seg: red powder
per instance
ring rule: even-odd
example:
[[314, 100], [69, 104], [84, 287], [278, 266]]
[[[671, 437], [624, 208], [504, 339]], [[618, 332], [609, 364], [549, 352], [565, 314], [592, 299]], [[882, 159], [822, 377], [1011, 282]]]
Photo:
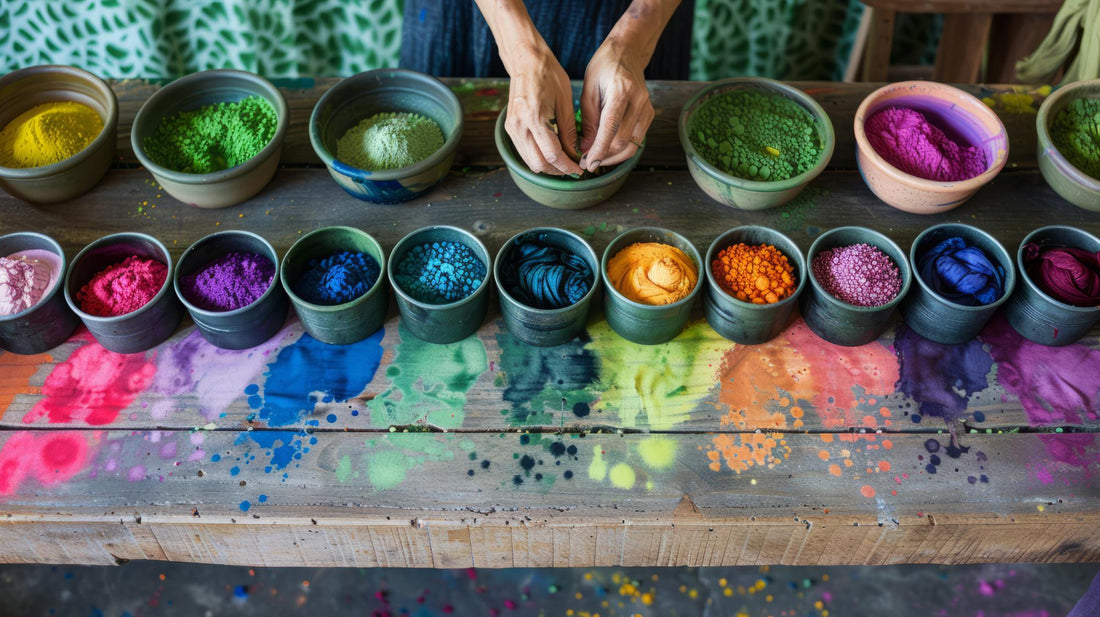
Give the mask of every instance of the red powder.
[[77, 294], [77, 303], [82, 311], [91, 315], [102, 317], [120, 316], [137, 310], [146, 304], [159, 292], [167, 277], [168, 270], [166, 265], [155, 260], [142, 258], [135, 255], [115, 264], [96, 274]]
[[903, 172], [929, 180], [944, 182], [962, 181], [979, 175], [987, 169], [984, 151], [974, 146], [961, 146], [948, 138], [942, 130], [928, 122], [924, 115], [911, 109], [891, 107], [881, 110], [870, 117], [864, 125], [867, 138], [874, 150], [889, 163]]

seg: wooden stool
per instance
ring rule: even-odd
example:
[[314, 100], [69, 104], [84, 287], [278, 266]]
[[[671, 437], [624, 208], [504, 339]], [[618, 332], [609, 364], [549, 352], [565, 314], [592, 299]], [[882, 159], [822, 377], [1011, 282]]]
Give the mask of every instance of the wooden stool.
[[1015, 83], [1015, 63], [1035, 49], [1049, 31], [1055, 13], [1061, 8], [1062, 0], [862, 0], [870, 13], [868, 33], [862, 59], [861, 80], [866, 81], [886, 81], [896, 13], [944, 13], [944, 21], [933, 74], [934, 81], [954, 83], [974, 83], [978, 80], [987, 41], [990, 45], [985, 81], [992, 83]]

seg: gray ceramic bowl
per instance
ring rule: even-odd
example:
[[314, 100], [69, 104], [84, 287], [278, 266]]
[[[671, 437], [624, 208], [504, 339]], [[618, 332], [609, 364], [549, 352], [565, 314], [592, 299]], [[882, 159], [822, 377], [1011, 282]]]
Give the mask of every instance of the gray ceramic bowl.
[[64, 342], [80, 323], [65, 301], [62, 289], [67, 263], [64, 252], [59, 244], [51, 238], [42, 234], [27, 232], [22, 232], [0, 236], [0, 258], [26, 250], [44, 250], [58, 256], [59, 270], [56, 283], [43, 296], [38, 303], [23, 311], [10, 315], [0, 316], [0, 348], [19, 354], [35, 354], [44, 352]]
[[1100, 98], [1100, 78], [1068, 84], [1059, 88], [1043, 101], [1036, 116], [1037, 142], [1037, 155], [1040, 171], [1045, 180], [1059, 195], [1076, 206], [1093, 211], [1100, 211], [1100, 179], [1090, 176], [1070, 163], [1053, 143], [1050, 133], [1050, 127], [1057, 114], [1073, 100], [1078, 98], [1095, 99]]
[[0, 167], [0, 187], [12, 195], [31, 202], [52, 203], [69, 200], [86, 192], [98, 183], [106, 173], [114, 157], [117, 137], [118, 103], [114, 92], [103, 80], [83, 70], [71, 66], [41, 65], [14, 71], [0, 78], [0, 128], [4, 127], [17, 116], [36, 106], [50, 102], [71, 101], [86, 105], [98, 113], [104, 122], [104, 128], [89, 146], [72, 157], [50, 165], [23, 169]]
[[496, 145], [513, 181], [529, 197], [539, 203], [556, 209], [583, 209], [606, 200], [621, 188], [632, 170], [640, 159], [644, 148], [639, 147], [632, 157], [595, 177], [583, 179], [575, 179], [532, 172], [518, 154], [505, 128], [507, 106], [499, 113], [494, 132]]
[[[309, 121], [309, 133], [312, 146], [338, 184], [353, 197], [376, 203], [397, 203], [410, 200], [428, 191], [447, 175], [463, 131], [464, 113], [457, 96], [438, 79], [415, 71], [400, 69], [378, 69], [357, 74], [341, 81], [323, 95], [314, 108]], [[441, 127], [445, 139], [442, 147], [426, 159], [404, 168], [374, 171], [359, 169], [335, 159], [338, 140], [349, 130], [365, 119], [382, 112], [412, 112], [431, 118]]]
[[[289, 114], [287, 104], [281, 92], [267, 80], [255, 74], [237, 70], [219, 69], [194, 73], [176, 80], [156, 91], [143, 105], [135, 117], [131, 134], [131, 145], [139, 161], [168, 193], [182, 202], [202, 208], [222, 208], [238, 204], [257, 194], [272, 178], [279, 164], [282, 146], [289, 124]], [[260, 96], [267, 100], [276, 111], [278, 121], [273, 138], [256, 156], [237, 166], [221, 171], [201, 174], [176, 171], [164, 167], [149, 159], [144, 144], [146, 139], [155, 132], [162, 119], [214, 103], [239, 101], [250, 96]]]
[[[756, 77], [735, 77], [714, 82], [702, 89], [685, 104], [679, 117], [678, 127], [680, 141], [686, 155], [687, 165], [692, 177], [704, 192], [724, 205], [744, 210], [760, 210], [782, 205], [793, 199], [827, 167], [835, 146], [835, 135], [830, 119], [822, 107], [811, 97], [793, 86], [771, 79]], [[689, 138], [694, 112], [711, 97], [735, 90], [750, 90], [785, 97], [805, 108], [815, 119], [822, 150], [819, 160], [812, 169], [786, 180], [768, 181], [748, 180], [725, 173], [704, 159], [692, 144]]]

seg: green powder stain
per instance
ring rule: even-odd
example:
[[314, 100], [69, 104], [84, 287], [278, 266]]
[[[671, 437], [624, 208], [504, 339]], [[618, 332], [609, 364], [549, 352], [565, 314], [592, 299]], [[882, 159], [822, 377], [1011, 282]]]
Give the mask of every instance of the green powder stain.
[[646, 438], [639, 443], [637, 449], [645, 465], [654, 469], [665, 469], [671, 467], [674, 462], [677, 448], [676, 441], [671, 438], [663, 436], [652, 436]]
[[715, 374], [729, 343], [710, 328], [705, 321], [700, 319], [671, 341], [660, 345], [639, 345], [626, 340], [613, 332], [605, 320], [589, 326], [590, 346], [600, 359], [600, 378], [596, 389], [603, 392], [596, 405], [599, 409], [618, 412], [620, 425], [624, 428], [643, 428], [651, 430], [667, 430], [689, 419], [692, 412], [716, 387]]
[[608, 469], [608, 465], [603, 458], [603, 450], [601, 445], [597, 444], [594, 448], [593, 459], [589, 465], [588, 470], [588, 475], [591, 480], [598, 482], [602, 482], [607, 475]]
[[620, 489], [627, 490], [633, 488], [636, 479], [636, 475], [634, 469], [625, 463], [617, 463], [610, 471], [609, 478], [613, 486]]
[[439, 125], [431, 119], [415, 113], [380, 113], [365, 119], [345, 133], [337, 142], [337, 159], [356, 168], [373, 171], [396, 169], [409, 166], [427, 158], [443, 146], [444, 137]]
[[363, 455], [363, 463], [367, 471], [367, 476], [373, 488], [383, 490], [395, 487], [404, 482], [409, 471], [428, 462], [453, 461], [455, 457], [452, 447], [453, 436], [430, 433], [395, 433], [382, 436], [381, 440], [368, 442], [365, 447], [373, 449]]
[[782, 232], [787, 233], [799, 232], [805, 229], [807, 220], [812, 220], [816, 213], [817, 203], [819, 199], [829, 194], [829, 190], [808, 186], [785, 206], [771, 211], [771, 225]]
[[235, 167], [256, 156], [273, 138], [278, 122], [276, 111], [264, 97], [250, 96], [239, 101], [218, 103], [163, 118], [154, 132], [145, 139], [144, 146], [147, 154], [156, 163], [171, 170], [187, 173], [211, 173]]
[[813, 116], [802, 106], [788, 98], [749, 90], [737, 90], [711, 96], [693, 114], [688, 132], [692, 144], [705, 160], [727, 174], [754, 181], [773, 181], [789, 179], [812, 169], [820, 159], [822, 145]]
[[347, 482], [352, 477], [353, 471], [350, 456], [346, 455], [341, 458], [338, 464], [335, 473], [338, 481], [342, 483]]
[[512, 405], [511, 422], [512, 426], [543, 425], [553, 422], [555, 412], [568, 416], [577, 405], [591, 405], [599, 395], [592, 389], [597, 380], [598, 360], [593, 352], [585, 347], [588, 337], [584, 334], [566, 343], [552, 347], [535, 347], [524, 343], [502, 329], [495, 337], [501, 351], [496, 386], [504, 388], [503, 399]]
[[405, 453], [394, 450], [382, 450], [368, 456], [367, 470], [370, 483], [379, 491], [398, 486], [405, 480], [407, 469]]
[[1095, 179], [1100, 179], [1100, 99], [1075, 99], [1069, 103], [1055, 116], [1050, 128], [1051, 139], [1058, 150], [1072, 165]]

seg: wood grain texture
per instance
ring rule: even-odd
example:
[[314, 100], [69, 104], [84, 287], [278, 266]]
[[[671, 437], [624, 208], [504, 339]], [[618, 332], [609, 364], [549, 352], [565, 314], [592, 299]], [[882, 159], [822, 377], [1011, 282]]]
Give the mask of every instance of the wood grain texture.
[[943, 28], [937, 52], [933, 76], [934, 81], [953, 83], [972, 83], [978, 81], [993, 19], [993, 12], [948, 13], [944, 17]]

